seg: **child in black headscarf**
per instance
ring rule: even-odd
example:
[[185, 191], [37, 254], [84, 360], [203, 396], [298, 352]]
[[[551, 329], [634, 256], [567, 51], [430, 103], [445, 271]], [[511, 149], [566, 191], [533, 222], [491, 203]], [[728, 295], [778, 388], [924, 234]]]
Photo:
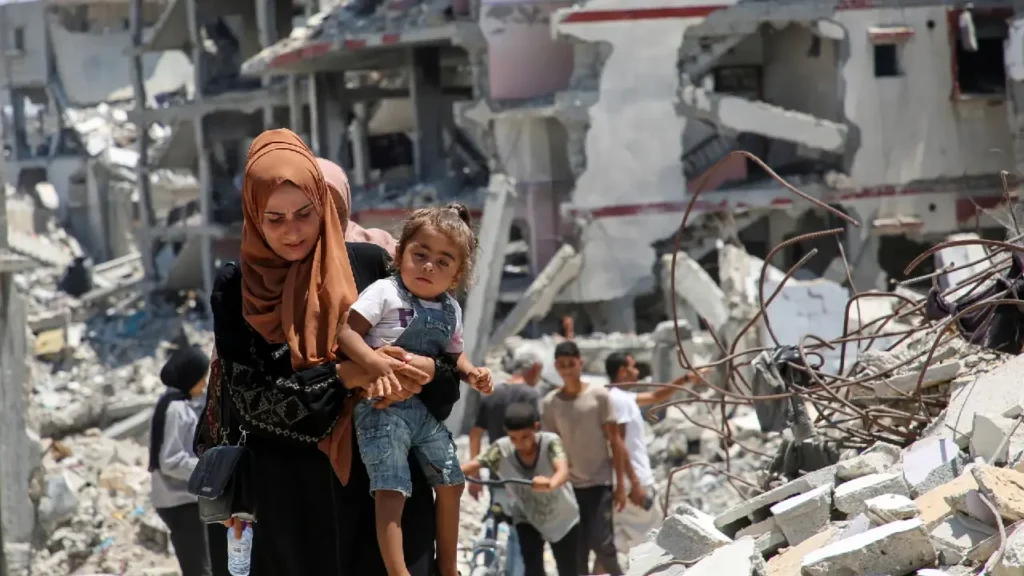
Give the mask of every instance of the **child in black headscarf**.
[[[149, 468], [152, 481], [152, 502], [158, 514], [170, 530], [170, 535], [183, 576], [211, 576], [216, 573], [224, 573], [224, 567], [211, 572], [209, 528], [200, 521], [196, 497], [186, 492], [187, 482], [198, 460], [191, 447], [201, 405], [200, 401], [205, 391], [211, 359], [198, 348], [191, 346], [174, 351], [161, 371], [161, 380], [168, 389], [158, 400], [154, 411], [150, 434]], [[216, 533], [220, 535], [220, 547], [226, 550], [222, 528], [218, 523]]]

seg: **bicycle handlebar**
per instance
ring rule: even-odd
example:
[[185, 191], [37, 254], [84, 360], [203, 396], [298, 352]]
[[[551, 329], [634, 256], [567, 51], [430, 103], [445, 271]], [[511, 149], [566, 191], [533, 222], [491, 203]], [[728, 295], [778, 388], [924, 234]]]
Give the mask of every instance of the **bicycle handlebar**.
[[528, 486], [532, 486], [533, 484], [532, 480], [526, 479], [511, 478], [505, 479], [493, 479], [485, 480], [478, 478], [468, 477], [467, 475], [466, 480], [471, 483], [489, 486], [502, 486], [508, 484], [516, 484]]

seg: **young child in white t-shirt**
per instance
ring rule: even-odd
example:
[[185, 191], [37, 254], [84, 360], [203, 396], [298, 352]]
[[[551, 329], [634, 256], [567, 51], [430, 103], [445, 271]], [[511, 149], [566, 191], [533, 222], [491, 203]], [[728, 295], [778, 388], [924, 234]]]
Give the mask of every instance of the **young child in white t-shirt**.
[[474, 366], [464, 353], [461, 307], [449, 291], [462, 285], [471, 272], [477, 242], [466, 207], [460, 204], [418, 210], [406, 220], [396, 251], [397, 274], [369, 285], [350, 308], [348, 322], [338, 333], [340, 351], [369, 371], [372, 381], [368, 395], [356, 407], [354, 415], [359, 451], [370, 478], [370, 491], [374, 495], [378, 541], [389, 576], [408, 576], [402, 548], [401, 517], [404, 504], [412, 489], [407, 455], [412, 448], [436, 493], [438, 566], [441, 576], [457, 576], [457, 555], [460, 500], [465, 481], [450, 432], [416, 396], [383, 408], [374, 407], [375, 399], [390, 394], [399, 384], [389, 359], [373, 350], [390, 344], [415, 354], [434, 358], [446, 353], [455, 356], [458, 370], [467, 382], [482, 393], [489, 394], [493, 386], [489, 370]]

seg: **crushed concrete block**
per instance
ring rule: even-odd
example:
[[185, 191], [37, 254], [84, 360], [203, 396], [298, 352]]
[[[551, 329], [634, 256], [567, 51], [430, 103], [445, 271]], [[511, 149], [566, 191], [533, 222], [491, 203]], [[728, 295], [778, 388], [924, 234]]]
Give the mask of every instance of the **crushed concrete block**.
[[838, 479], [846, 481], [873, 474], [890, 472], [900, 458], [900, 450], [895, 446], [884, 443], [877, 443], [861, 454], [853, 458], [837, 463], [836, 475]]
[[829, 523], [832, 503], [832, 485], [828, 484], [800, 495], [792, 497], [772, 506], [770, 510], [786, 539], [792, 545], [796, 545], [817, 533]]
[[945, 423], [954, 433], [954, 438], [961, 447], [968, 446], [975, 414], [1002, 414], [1018, 404], [1020, 399], [1020, 374], [1024, 373], [1024, 355], [1012, 358], [992, 371], [968, 378], [957, 379], [952, 385]]
[[832, 543], [808, 554], [802, 562], [802, 573], [806, 576], [831, 576], [837, 574], [903, 574], [933, 564], [936, 560], [936, 553], [920, 519], [912, 519], [886, 524], [849, 538]]
[[962, 514], [953, 514], [939, 523], [930, 533], [935, 548], [939, 555], [940, 563], [946, 565], [957, 564], [964, 560], [969, 552], [996, 533], [995, 529]]
[[717, 517], [714, 521], [714, 525], [725, 533], [734, 533], [743, 526], [733, 526], [738, 522], [755, 513], [787, 498], [810, 491], [821, 486], [834, 483], [836, 466], [832, 465], [807, 474], [800, 478], [752, 498], [731, 508]]
[[655, 542], [659, 546], [678, 559], [686, 561], [693, 561], [715, 550], [732, 542], [730, 538], [718, 530], [713, 524], [698, 516], [676, 514], [666, 519], [662, 525]]
[[767, 576], [800, 576], [801, 564], [806, 555], [826, 545], [838, 535], [839, 529], [834, 526], [830, 526], [800, 543], [785, 550], [770, 559], [767, 563]]
[[[977, 413], [974, 417], [972, 433], [970, 441], [970, 452], [972, 458], [982, 458], [989, 464], [1005, 463], [1012, 457], [1019, 455], [1024, 448], [1024, 426], [1017, 426], [1016, 418], [1010, 418], [989, 414]], [[1008, 435], [1010, 440], [1003, 446], [1003, 441]]]
[[997, 515], [982, 501], [979, 490], [973, 489], [952, 494], [947, 497], [947, 502], [950, 508], [955, 512], [959, 512], [990, 526], [997, 526]]
[[744, 537], [724, 547], [718, 549], [700, 561], [685, 572], [686, 576], [722, 576], [727, 574], [731, 576], [763, 576], [766, 570], [764, 560], [752, 537]]
[[[646, 576], [658, 567], [669, 564], [674, 559], [672, 555], [653, 542], [645, 542], [630, 549], [628, 555], [628, 568], [626, 576]], [[680, 569], [684, 569], [682, 565], [677, 565]], [[652, 574], [663, 574], [656, 571]]]
[[989, 465], [980, 465], [972, 468], [971, 472], [978, 484], [980, 491], [996, 509], [999, 514], [1004, 518], [1015, 522], [1024, 519], [1024, 474], [1015, 470], [999, 468]]
[[948, 501], [949, 497], [972, 490], [977, 489], [977, 483], [971, 474], [966, 473], [945, 484], [938, 486], [916, 498], [915, 502], [920, 510], [920, 517], [927, 530], [932, 529], [941, 520], [953, 512], [953, 508]]
[[862, 513], [856, 516], [842, 527], [837, 540], [847, 539], [864, 533], [874, 527], [867, 515]]
[[960, 476], [968, 462], [968, 456], [961, 452], [952, 439], [934, 437], [921, 439], [904, 450], [902, 457], [903, 474], [912, 497], [917, 497]]
[[911, 519], [917, 517], [920, 512], [915, 502], [903, 495], [887, 494], [866, 500], [866, 515], [876, 524], [883, 524], [895, 521]]
[[886, 473], [868, 475], [842, 484], [835, 488], [834, 498], [835, 508], [851, 516], [861, 513], [865, 510], [865, 504], [868, 499], [885, 494], [909, 495], [902, 473]]
[[771, 554], [787, 544], [787, 539], [785, 535], [778, 525], [775, 517], [770, 517], [762, 521], [753, 524], [738, 531], [735, 537], [737, 539], [747, 536], [754, 537], [758, 548], [763, 554]]

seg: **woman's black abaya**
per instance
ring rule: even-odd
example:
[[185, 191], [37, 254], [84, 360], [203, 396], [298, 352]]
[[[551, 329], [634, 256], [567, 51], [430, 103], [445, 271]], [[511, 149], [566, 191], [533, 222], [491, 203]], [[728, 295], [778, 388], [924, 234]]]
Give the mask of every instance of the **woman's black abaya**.
[[[232, 394], [236, 411], [248, 428], [247, 443], [254, 457], [254, 489], [258, 508], [253, 540], [251, 576], [386, 576], [375, 533], [374, 502], [369, 493], [369, 481], [355, 445], [349, 484], [342, 487], [327, 458], [312, 442], [294, 441], [314, 433], [317, 422], [330, 422], [339, 409], [344, 396], [336, 379], [329, 393], [320, 385], [335, 374], [332, 364], [293, 373], [286, 354], [281, 354], [246, 325], [241, 313], [241, 274], [237, 266], [227, 265], [218, 273], [211, 305], [214, 315], [220, 377], [211, 382], [208, 408], [197, 432], [197, 453], [218, 442], [216, 416], [220, 390], [242, 390], [241, 395]], [[409, 457], [414, 491], [406, 504], [402, 518], [405, 556], [412, 576], [433, 575], [435, 522], [432, 491], [413, 456]], [[349, 256], [358, 290], [387, 274], [387, 253], [371, 244], [349, 244]], [[427, 386], [449, 389], [460, 386], [454, 363], [446, 357], [436, 360], [435, 380]], [[277, 414], [268, 417], [261, 411], [276, 410]], [[302, 424], [289, 428], [288, 421], [297, 420]], [[235, 363], [247, 367], [237, 371]]]

